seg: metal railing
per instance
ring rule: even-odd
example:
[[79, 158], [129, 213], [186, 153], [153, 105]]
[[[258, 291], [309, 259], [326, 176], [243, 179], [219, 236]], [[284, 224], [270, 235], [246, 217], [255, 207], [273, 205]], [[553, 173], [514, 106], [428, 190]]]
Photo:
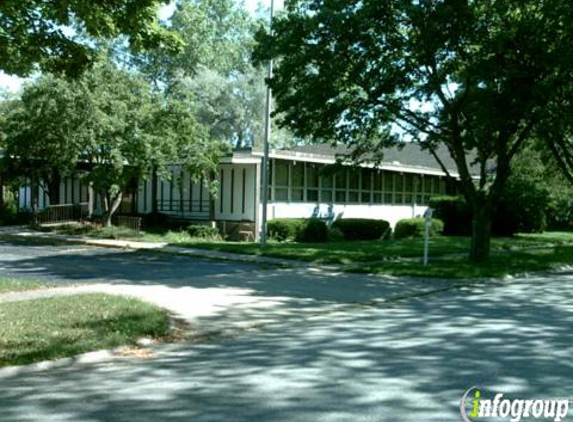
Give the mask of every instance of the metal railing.
[[46, 207], [40, 211], [38, 213], [36, 217], [37, 223], [42, 224], [46, 224], [77, 221], [87, 217], [89, 212], [89, 203], [80, 203], [78, 204], [70, 204], [54, 205]]
[[157, 211], [169, 214], [176, 214], [182, 218], [197, 219], [208, 219], [210, 214], [209, 207], [209, 201], [193, 200], [157, 200]]
[[141, 217], [131, 216], [117, 215], [112, 218], [112, 221], [115, 226], [125, 227], [130, 229], [134, 231], [139, 234], [141, 230], [142, 219]]

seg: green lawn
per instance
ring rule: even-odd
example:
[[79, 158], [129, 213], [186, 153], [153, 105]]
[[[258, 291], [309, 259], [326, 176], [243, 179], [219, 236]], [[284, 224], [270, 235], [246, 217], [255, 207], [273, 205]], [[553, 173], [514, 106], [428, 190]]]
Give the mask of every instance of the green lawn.
[[493, 253], [488, 263], [479, 265], [470, 263], [466, 257], [443, 257], [431, 260], [428, 265], [424, 266], [421, 260], [413, 260], [402, 262], [381, 262], [358, 266], [348, 266], [347, 272], [384, 274], [398, 276], [409, 276], [435, 278], [469, 278], [500, 277], [549, 270], [566, 265], [573, 265], [573, 246], [554, 246], [556, 247], [533, 248], [514, 251], [498, 251]]
[[34, 362], [71, 356], [86, 352], [126, 345], [134, 344], [136, 340], [144, 336], [161, 337], [168, 335], [169, 329], [168, 315], [165, 311], [153, 305], [130, 298], [100, 294], [83, 294], [79, 295], [6, 303], [0, 303], [0, 366], [28, 364]]
[[[549, 232], [537, 234], [520, 234], [510, 238], [492, 238], [492, 260], [486, 265], [478, 266], [467, 262], [467, 255], [470, 245], [470, 237], [437, 237], [432, 239], [430, 244], [431, 266], [423, 267], [420, 262], [412, 258], [421, 257], [423, 252], [423, 239], [413, 239], [374, 241], [335, 242], [321, 243], [270, 242], [265, 248], [256, 243], [213, 241], [192, 238], [184, 232], [176, 232], [159, 229], [143, 232], [137, 235], [124, 229], [98, 229], [87, 231], [89, 235], [100, 237], [105, 234], [120, 233], [119, 238], [143, 240], [150, 242], [163, 242], [177, 246], [306, 261], [318, 264], [338, 264], [347, 265], [347, 271], [382, 273], [414, 276], [460, 278], [471, 277], [492, 277], [550, 269], [560, 265], [573, 264], [573, 251], [568, 247], [573, 247], [573, 232]], [[63, 228], [70, 233], [86, 229]], [[399, 262], [402, 258], [407, 260]]]
[[[270, 243], [265, 247], [255, 243], [227, 242], [181, 242], [179, 246], [185, 246], [238, 253], [242, 253], [308, 261], [315, 263], [332, 264], [348, 264], [421, 256], [423, 252], [423, 239], [404, 239], [397, 241], [388, 240], [379, 241], [330, 242], [317, 244], [288, 242], [278, 243]], [[492, 252], [509, 251], [535, 247], [548, 247], [552, 245], [573, 245], [573, 233], [555, 232], [531, 235], [519, 235], [512, 238], [492, 238]], [[430, 250], [432, 257], [454, 254], [467, 254], [470, 244], [470, 237], [447, 237], [443, 236], [431, 239]]]
[[12, 292], [19, 291], [32, 290], [46, 288], [55, 286], [53, 284], [31, 280], [7, 278], [0, 278], [0, 293]]

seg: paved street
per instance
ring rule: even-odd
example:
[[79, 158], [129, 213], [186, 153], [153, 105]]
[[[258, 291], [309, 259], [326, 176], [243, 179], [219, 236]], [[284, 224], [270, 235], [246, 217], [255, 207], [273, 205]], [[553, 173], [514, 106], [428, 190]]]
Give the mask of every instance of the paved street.
[[158, 347], [154, 358], [147, 360], [129, 358], [92, 364], [80, 364], [28, 374], [0, 376], [0, 421], [250, 421], [328, 422], [349, 421], [460, 421], [458, 406], [463, 391], [474, 385], [526, 398], [573, 397], [573, 364], [570, 358], [573, 351], [573, 273], [469, 287], [398, 302], [366, 306], [373, 301], [426, 292], [449, 286], [449, 282], [401, 280], [293, 269], [260, 268], [255, 265], [195, 260], [181, 257], [72, 246], [39, 247], [0, 243], [0, 266], [4, 275], [47, 279], [62, 283], [85, 283], [144, 291], [190, 295], [204, 291], [200, 300], [210, 304], [199, 312], [188, 312], [188, 319], [201, 327], [224, 320], [265, 321], [258, 328], [228, 339], [196, 344], [183, 343]]

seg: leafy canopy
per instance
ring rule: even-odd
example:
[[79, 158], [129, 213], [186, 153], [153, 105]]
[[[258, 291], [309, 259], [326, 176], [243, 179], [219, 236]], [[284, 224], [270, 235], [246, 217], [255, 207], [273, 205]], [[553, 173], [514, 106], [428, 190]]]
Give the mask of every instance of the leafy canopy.
[[[471, 259], [484, 260], [488, 256], [491, 215], [507, 181], [513, 156], [535, 137], [543, 139], [559, 159], [571, 154], [572, 105], [573, 83], [573, 3], [558, 0], [287, 0], [285, 12], [276, 19], [273, 34], [259, 32], [255, 60], [262, 61], [272, 58], [277, 60], [275, 76], [270, 82], [277, 100], [282, 124], [292, 129], [298, 136], [330, 141], [340, 141], [355, 147], [356, 154], [381, 151], [383, 146], [405, 140], [418, 141], [432, 153], [441, 143], [447, 147], [457, 166], [463, 192], [474, 211], [474, 233]], [[472, 164], [480, 176], [479, 183], [472, 178]]]
[[[181, 48], [180, 41], [172, 33], [158, 23], [157, 14], [159, 5], [170, 2], [166, 0], [112, 0], [94, 1], [72, 0], [0, 0], [0, 69], [9, 74], [26, 76], [38, 69], [44, 71], [62, 73], [72, 76], [77, 76], [97, 59], [97, 53], [88, 37], [99, 38], [113, 38], [122, 34], [127, 35], [129, 44], [134, 50], [138, 50], [161, 46], [170, 52]], [[85, 33], [87, 37], [77, 36], [76, 33]]]
[[152, 91], [148, 83], [138, 75], [117, 69], [113, 64], [104, 61], [75, 81], [49, 76], [42, 77], [32, 84], [25, 86], [21, 98], [7, 115], [6, 157], [15, 174], [42, 179], [53, 179], [66, 173], [79, 172], [107, 202], [104, 208], [110, 217], [114, 210], [112, 204], [120, 205], [122, 193], [133, 187], [138, 180], [149, 177], [154, 167], [160, 176], [166, 178], [170, 174], [169, 166], [179, 164], [190, 170], [192, 178], [196, 180], [202, 177], [207, 180], [216, 167], [218, 159], [224, 149], [223, 145], [209, 139], [205, 128], [197, 121], [193, 103], [165, 97], [160, 93]]

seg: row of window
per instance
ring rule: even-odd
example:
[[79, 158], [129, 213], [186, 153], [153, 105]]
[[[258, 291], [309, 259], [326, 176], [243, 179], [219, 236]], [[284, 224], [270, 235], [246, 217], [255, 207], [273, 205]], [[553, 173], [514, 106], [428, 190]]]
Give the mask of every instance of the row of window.
[[339, 169], [335, 172], [328, 171], [325, 165], [310, 163], [293, 162], [282, 160], [272, 160], [270, 170], [270, 185], [269, 196], [271, 201], [280, 202], [311, 202], [371, 204], [427, 204], [429, 198], [433, 195], [446, 193], [446, 181], [443, 177], [385, 171], [366, 168], [345, 168]]

